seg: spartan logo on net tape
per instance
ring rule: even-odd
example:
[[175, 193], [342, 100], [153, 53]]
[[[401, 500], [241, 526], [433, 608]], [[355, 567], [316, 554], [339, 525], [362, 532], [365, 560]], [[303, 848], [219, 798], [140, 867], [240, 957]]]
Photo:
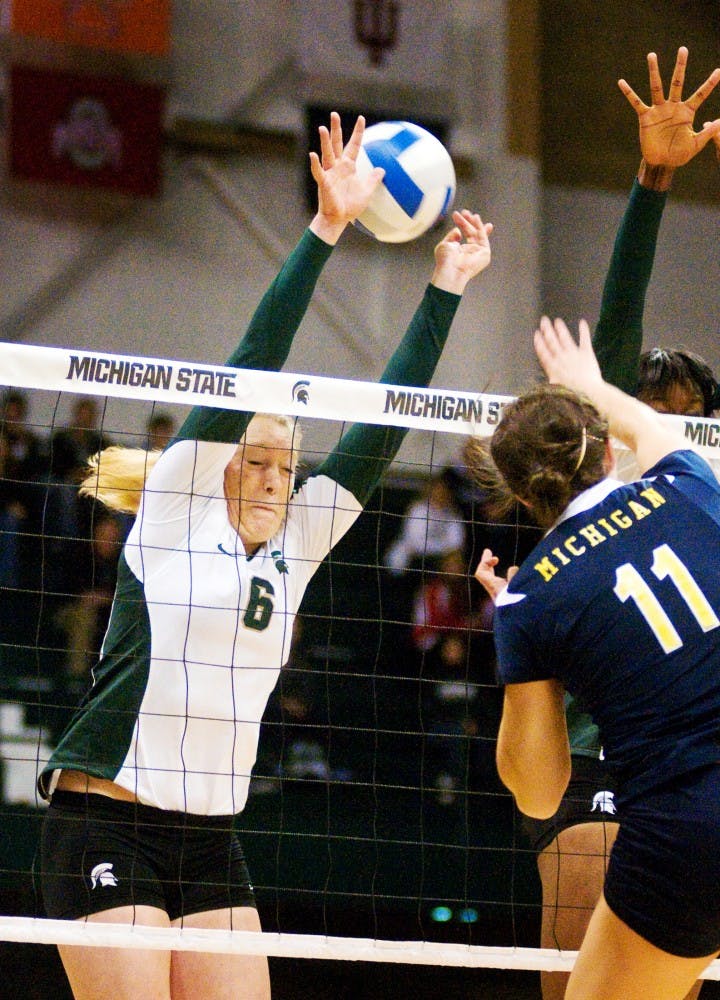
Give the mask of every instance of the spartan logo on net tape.
[[292, 400], [307, 406], [309, 402], [309, 392], [310, 382], [307, 380], [299, 380], [292, 387]]

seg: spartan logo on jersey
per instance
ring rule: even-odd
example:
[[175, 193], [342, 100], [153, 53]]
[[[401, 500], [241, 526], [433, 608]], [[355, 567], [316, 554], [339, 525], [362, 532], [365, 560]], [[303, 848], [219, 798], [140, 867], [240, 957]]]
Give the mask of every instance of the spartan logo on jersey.
[[90, 874], [92, 889], [95, 889], [98, 885], [102, 887], [108, 886], [113, 887], [118, 885], [118, 880], [112, 870], [114, 866], [112, 863], [104, 862], [96, 865], [92, 870]]
[[299, 380], [292, 386], [292, 397], [294, 401], [301, 403], [304, 405], [308, 405], [309, 401], [309, 390], [310, 382], [307, 380]]
[[591, 811], [599, 811], [603, 813], [607, 813], [612, 815], [616, 814], [616, 807], [614, 801], [614, 792], [605, 790], [596, 793], [593, 798], [593, 802]]
[[273, 559], [275, 567], [280, 574], [289, 574], [289, 568], [287, 563], [284, 559], [281, 550], [273, 550], [271, 553], [271, 558]]

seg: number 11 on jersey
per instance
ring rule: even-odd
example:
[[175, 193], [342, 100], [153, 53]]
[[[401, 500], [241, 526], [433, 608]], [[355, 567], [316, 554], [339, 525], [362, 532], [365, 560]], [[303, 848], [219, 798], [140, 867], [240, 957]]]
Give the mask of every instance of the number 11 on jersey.
[[[680, 648], [683, 644], [681, 637], [647, 582], [630, 562], [617, 567], [614, 592], [621, 602], [632, 599], [645, 619], [664, 652], [668, 654]], [[653, 560], [651, 571], [657, 579], [661, 581], [669, 578], [704, 632], [708, 632], [720, 625], [720, 621], [693, 576], [669, 545], [663, 544], [653, 550]]]

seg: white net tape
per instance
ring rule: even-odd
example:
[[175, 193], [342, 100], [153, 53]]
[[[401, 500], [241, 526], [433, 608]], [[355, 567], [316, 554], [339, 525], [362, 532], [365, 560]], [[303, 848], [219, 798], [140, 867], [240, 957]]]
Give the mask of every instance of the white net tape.
[[[490, 434], [499, 421], [502, 409], [513, 397], [434, 388], [422, 389], [294, 373], [239, 369], [173, 360], [4, 343], [0, 345], [0, 385], [162, 402], [169, 404], [217, 406], [221, 408], [289, 414], [294, 416], [379, 424], [458, 434]], [[669, 417], [665, 419], [683, 429], [689, 446], [708, 459], [720, 458], [720, 423], [712, 418]]]
[[[578, 952], [547, 949], [479, 946], [417, 941], [396, 941], [297, 934], [178, 928], [162, 928], [138, 925], [129, 926], [92, 922], [0, 917], [0, 939], [14, 942], [203, 952], [242, 955], [266, 955], [270, 957], [372, 962], [528, 971], [548, 971], [571, 972]], [[705, 979], [720, 980], [720, 960], [715, 960], [700, 976]]]
[[[187, 951], [244, 955], [262, 954], [271, 957], [337, 960], [531, 971], [571, 971], [578, 952], [535, 948], [506, 948], [417, 941], [395, 941], [294, 934], [149, 927], [25, 918], [0, 918], [0, 939], [13, 942]], [[716, 960], [702, 973], [701, 978], [720, 981], [720, 960]]]

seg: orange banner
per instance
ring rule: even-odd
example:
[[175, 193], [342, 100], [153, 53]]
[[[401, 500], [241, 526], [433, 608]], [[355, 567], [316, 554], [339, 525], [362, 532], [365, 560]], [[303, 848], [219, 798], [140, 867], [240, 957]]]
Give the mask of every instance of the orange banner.
[[159, 56], [168, 56], [170, 49], [170, 0], [41, 0], [9, 0], [10, 11], [9, 26], [11, 33], [51, 41], [100, 49], [108, 51]]

